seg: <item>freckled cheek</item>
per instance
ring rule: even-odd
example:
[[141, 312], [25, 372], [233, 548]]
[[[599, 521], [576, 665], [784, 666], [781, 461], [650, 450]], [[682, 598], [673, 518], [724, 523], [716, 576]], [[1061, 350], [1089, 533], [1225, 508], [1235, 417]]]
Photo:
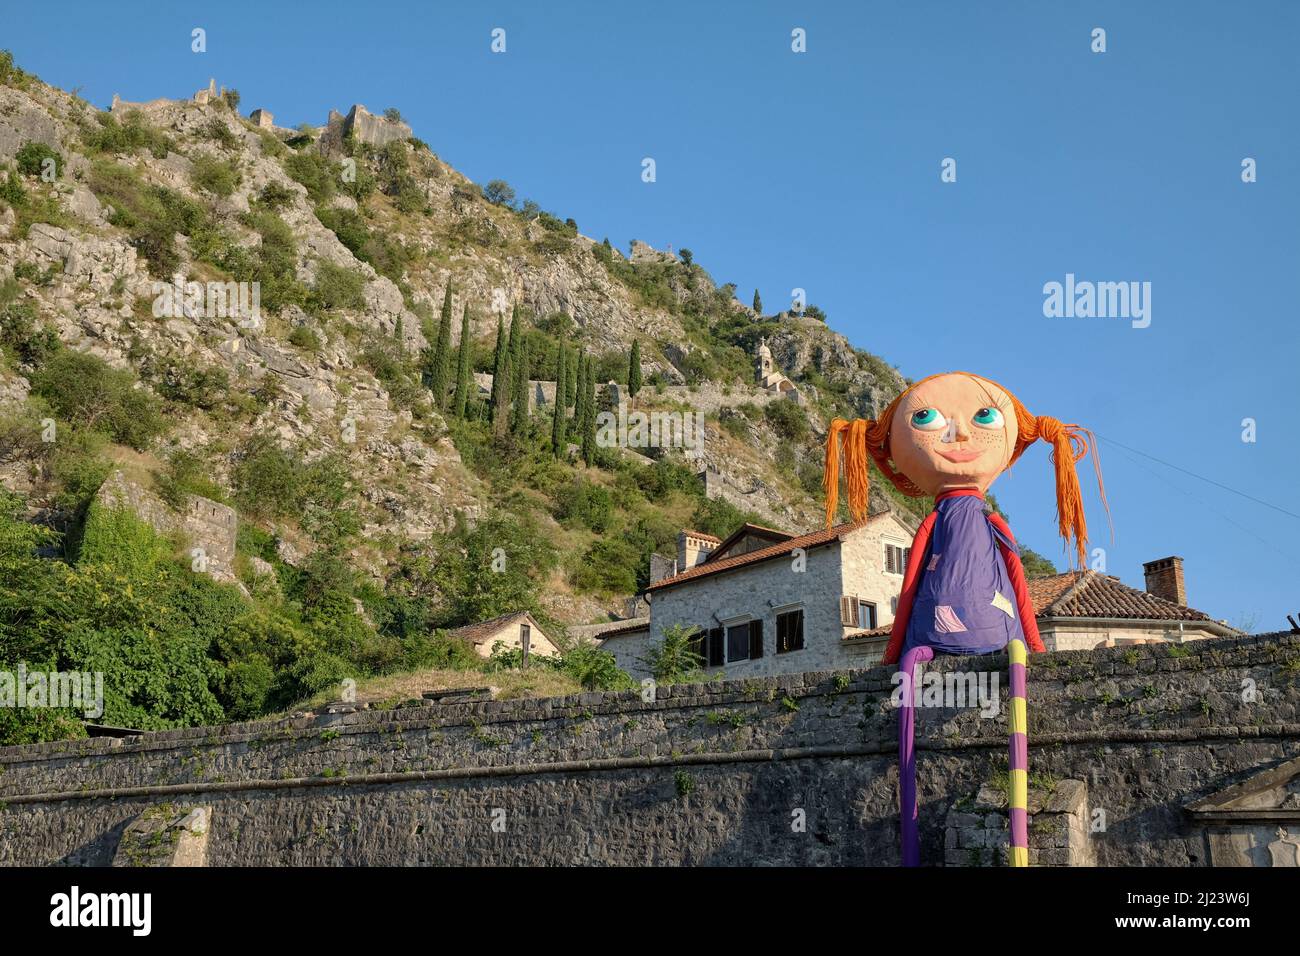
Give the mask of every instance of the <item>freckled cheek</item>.
[[977, 447], [998, 457], [1005, 457], [1007, 444], [1006, 437], [1002, 432], [976, 429], [972, 435], [972, 441]]

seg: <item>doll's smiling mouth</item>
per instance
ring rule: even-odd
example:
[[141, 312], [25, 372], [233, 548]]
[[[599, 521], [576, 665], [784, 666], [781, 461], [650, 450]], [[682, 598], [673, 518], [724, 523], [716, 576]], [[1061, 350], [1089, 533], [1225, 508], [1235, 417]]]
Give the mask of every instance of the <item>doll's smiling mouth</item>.
[[957, 450], [947, 451], [940, 449], [936, 449], [938, 454], [953, 463], [966, 463], [974, 460], [980, 457], [984, 451], [970, 450]]

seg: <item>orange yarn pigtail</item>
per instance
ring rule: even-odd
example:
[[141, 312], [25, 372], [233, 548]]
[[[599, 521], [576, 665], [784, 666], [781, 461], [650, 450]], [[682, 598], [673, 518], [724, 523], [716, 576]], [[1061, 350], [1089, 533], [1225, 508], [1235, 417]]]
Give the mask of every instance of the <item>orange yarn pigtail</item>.
[[869, 491], [869, 467], [867, 459], [868, 452], [866, 438], [867, 430], [873, 423], [867, 420], [857, 419], [850, 424], [845, 449], [846, 482], [850, 514], [854, 521], [863, 521], [867, 515]]
[[823, 486], [826, 497], [826, 527], [834, 525], [839, 497], [839, 485], [841, 444], [849, 510], [854, 521], [860, 521], [866, 516], [869, 488], [869, 467], [867, 463], [867, 433], [876, 423], [861, 419], [850, 421], [838, 418], [831, 421], [827, 433]]
[[1036, 421], [1039, 438], [1053, 445], [1049, 458], [1054, 467], [1056, 488], [1058, 530], [1068, 545], [1073, 537], [1080, 566], [1085, 563], [1086, 554], [1087, 528], [1076, 465], [1088, 452], [1090, 443], [1076, 424], [1064, 424], [1050, 416], [1039, 416]]
[[839, 434], [848, 430], [850, 424], [847, 420], [836, 418], [830, 422], [827, 432], [823, 485], [826, 501], [825, 507], [826, 527], [832, 527], [838, 502], [840, 449], [839, 448]]

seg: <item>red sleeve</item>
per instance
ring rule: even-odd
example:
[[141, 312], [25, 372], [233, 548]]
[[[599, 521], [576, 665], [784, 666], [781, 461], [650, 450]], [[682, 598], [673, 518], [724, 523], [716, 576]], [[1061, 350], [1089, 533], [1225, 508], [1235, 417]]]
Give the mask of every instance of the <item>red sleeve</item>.
[[920, 583], [923, 563], [928, 552], [932, 531], [936, 518], [936, 512], [931, 512], [920, 525], [914, 537], [889, 641], [881, 664], [895, 664], [900, 656], [914, 599]]
[[1026, 580], [1018, 551], [1014, 545], [1014, 537], [1009, 526], [1001, 515], [990, 513], [988, 519], [1013, 545], [1009, 547], [1001, 540], [997, 543], [1007, 568], [1010, 582], [1015, 593], [1016, 604], [1029, 651], [1042, 652], [1046, 651], [1038, 631], [1035, 611], [1028, 592]]

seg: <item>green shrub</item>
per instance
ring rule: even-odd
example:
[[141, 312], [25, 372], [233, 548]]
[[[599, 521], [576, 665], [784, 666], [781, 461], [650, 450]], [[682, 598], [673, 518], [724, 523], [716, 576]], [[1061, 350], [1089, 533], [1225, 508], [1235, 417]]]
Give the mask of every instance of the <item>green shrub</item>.
[[336, 173], [326, 158], [315, 152], [307, 151], [291, 154], [284, 159], [284, 167], [289, 176], [306, 188], [311, 199], [318, 204], [324, 203], [336, 194]]
[[581, 642], [563, 655], [560, 670], [572, 677], [585, 689], [606, 691], [631, 689], [638, 686], [631, 676], [619, 668], [615, 657], [612, 653], [600, 649], [590, 642]]
[[165, 158], [171, 148], [171, 140], [160, 131], [150, 125], [139, 110], [130, 110], [120, 124], [113, 114], [105, 112], [97, 114], [98, 128], [83, 129], [83, 139], [92, 151], [107, 154], [131, 154], [142, 148], [147, 149], [155, 158]]
[[163, 366], [155, 384], [157, 391], [166, 399], [210, 411], [224, 403], [230, 395], [230, 383], [227, 371], [221, 366], [199, 367], [186, 358], [168, 362]]
[[302, 466], [296, 455], [281, 447], [267, 436], [255, 436], [244, 446], [232, 472], [236, 500], [242, 511], [255, 518], [263, 519], [293, 514], [301, 497]]
[[441, 626], [456, 627], [519, 610], [536, 610], [538, 589], [556, 566], [558, 558], [555, 549], [532, 521], [502, 513], [490, 513], [472, 529], [460, 529], [442, 539], [437, 548], [437, 561], [431, 573], [431, 582], [443, 599], [437, 613]]
[[294, 326], [289, 335], [288, 340], [292, 345], [310, 352], [318, 352], [321, 347], [321, 342], [319, 337], [313, 329], [305, 325]]
[[105, 438], [96, 432], [68, 425], [58, 427], [58, 441], [42, 446], [49, 450], [46, 465], [47, 476], [58, 489], [54, 499], [56, 507], [72, 514], [81, 513], [113, 468], [104, 455]]
[[18, 170], [22, 173], [29, 176], [40, 176], [44, 173], [47, 160], [51, 162], [51, 167], [56, 178], [62, 173], [62, 156], [56, 151], [43, 143], [35, 142], [29, 142], [19, 149], [16, 156]]
[[201, 129], [201, 135], [215, 142], [221, 147], [228, 150], [236, 148], [239, 144], [239, 139], [219, 117], [214, 117]]
[[21, 300], [8, 303], [0, 307], [0, 344], [20, 362], [36, 366], [44, 364], [62, 346], [56, 331], [37, 324], [36, 305], [30, 300]]
[[692, 626], [674, 625], [665, 629], [662, 640], [649, 646], [641, 661], [658, 683], [667, 684], [688, 682], [698, 680], [702, 675], [706, 662], [700, 652], [700, 634], [698, 628]]
[[237, 164], [234, 160], [223, 160], [207, 155], [198, 155], [192, 161], [191, 179], [197, 187], [221, 198], [230, 197], [243, 179]]
[[761, 517], [754, 512], [743, 511], [725, 499], [701, 499], [691, 518], [691, 527], [702, 532], [725, 538], [745, 523], [762, 523]]
[[31, 379], [33, 393], [44, 398], [57, 415], [72, 423], [101, 432], [116, 442], [141, 451], [168, 427], [157, 400], [147, 389], [136, 389], [133, 375], [112, 368], [99, 358], [64, 348], [56, 352]]
[[379, 233], [372, 232], [364, 217], [352, 210], [321, 207], [316, 210], [320, 222], [335, 233], [343, 244], [360, 260], [368, 263], [378, 272], [397, 282], [401, 281], [411, 255], [401, 242]]
[[94, 501], [87, 511], [81, 535], [78, 552], [78, 561], [82, 563], [105, 564], [133, 579], [139, 579], [152, 574], [160, 562], [167, 558], [170, 550], [150, 526], [125, 507], [109, 507]]
[[351, 477], [339, 456], [326, 456], [308, 463], [298, 450], [282, 448], [270, 436], [258, 435], [250, 439], [242, 448], [232, 473], [236, 504], [254, 519], [296, 518], [303, 530], [319, 543], [336, 547], [359, 530], [359, 521], [354, 511], [346, 506], [355, 494]]
[[109, 222], [126, 230], [132, 243], [147, 260], [152, 274], [158, 278], [170, 279], [179, 266], [180, 261], [173, 238], [178, 233], [191, 237], [209, 235], [213, 228], [205, 211], [196, 203], [168, 188], [146, 184], [134, 170], [116, 163], [100, 161], [93, 164], [87, 181], [90, 188], [101, 201], [113, 207]]
[[807, 440], [810, 432], [807, 416], [798, 403], [790, 400], [777, 400], [768, 403], [764, 410], [764, 418], [782, 438], [788, 441], [799, 443]]
[[635, 591], [641, 557], [640, 553], [626, 541], [616, 538], [606, 538], [595, 541], [587, 551], [571, 563], [569, 577], [572, 584], [580, 590], [599, 593], [618, 594], [628, 594]]
[[320, 261], [318, 266], [315, 284], [312, 289], [312, 298], [315, 305], [324, 310], [349, 309], [360, 309], [365, 305], [364, 295], [365, 281], [363, 276], [352, 270], [328, 262]]
[[160, 495], [169, 505], [178, 510], [184, 507], [190, 494], [222, 502], [226, 500], [225, 490], [213, 480], [211, 467], [194, 452], [184, 449], [178, 449], [169, 456], [164, 470], [155, 474], [155, 482]]
[[567, 525], [584, 527], [602, 535], [609, 529], [613, 514], [613, 501], [609, 490], [576, 477], [573, 482], [563, 487], [557, 496], [556, 518]]
[[276, 211], [292, 203], [295, 195], [293, 191], [279, 182], [271, 181], [266, 184], [258, 194], [258, 202], [269, 210]]
[[6, 173], [4, 178], [0, 183], [0, 199], [9, 206], [13, 208], [19, 208], [27, 202], [27, 193], [18, 175], [14, 173]]

